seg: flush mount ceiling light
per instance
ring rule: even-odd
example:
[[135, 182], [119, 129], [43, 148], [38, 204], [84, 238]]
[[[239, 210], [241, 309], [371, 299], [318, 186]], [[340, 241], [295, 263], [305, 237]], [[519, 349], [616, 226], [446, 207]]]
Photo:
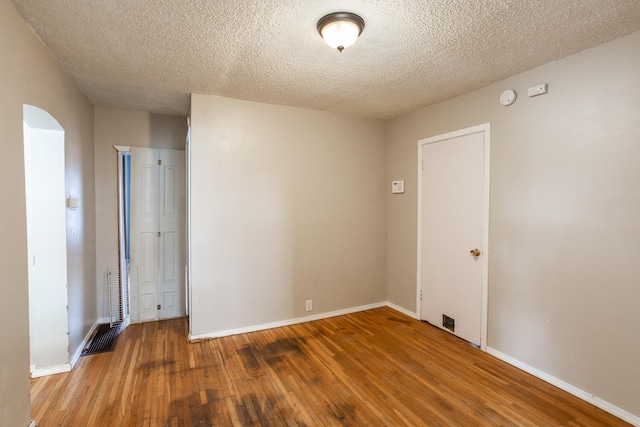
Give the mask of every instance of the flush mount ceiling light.
[[318, 22], [317, 27], [318, 31], [325, 41], [330, 47], [338, 49], [341, 53], [347, 47], [353, 45], [363, 30], [365, 25], [364, 20], [359, 16], [355, 14], [347, 12], [335, 12], [322, 17]]

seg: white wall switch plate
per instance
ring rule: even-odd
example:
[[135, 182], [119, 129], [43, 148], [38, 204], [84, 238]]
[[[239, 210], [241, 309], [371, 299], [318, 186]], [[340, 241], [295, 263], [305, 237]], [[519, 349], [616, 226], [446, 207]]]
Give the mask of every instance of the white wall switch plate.
[[393, 181], [392, 184], [392, 194], [399, 194], [404, 193], [404, 180], [400, 180], [398, 181]]
[[548, 87], [546, 83], [542, 84], [540, 84], [535, 86], [529, 87], [527, 92], [529, 97], [532, 97], [540, 95], [545, 94], [547, 93], [547, 89]]

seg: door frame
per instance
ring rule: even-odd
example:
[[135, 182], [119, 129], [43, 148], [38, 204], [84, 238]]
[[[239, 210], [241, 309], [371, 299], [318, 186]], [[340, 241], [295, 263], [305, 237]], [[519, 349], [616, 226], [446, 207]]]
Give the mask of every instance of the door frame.
[[191, 231], [191, 152], [192, 145], [191, 138], [191, 119], [189, 114], [187, 117], [187, 134], [185, 144], [185, 204], [186, 202], [185, 211], [185, 312], [188, 319], [188, 329], [189, 335], [191, 335], [192, 327], [190, 312], [192, 305], [191, 282], [192, 273], [191, 264], [191, 244], [192, 240]]
[[[124, 170], [122, 164], [123, 157], [131, 152], [131, 147], [127, 146], [113, 145], [117, 153], [117, 175], [118, 237], [118, 262], [119, 284], [120, 310], [122, 317], [122, 329], [126, 328], [131, 322], [131, 299], [129, 281], [129, 272], [125, 263], [126, 259], [125, 255], [126, 249], [122, 246], [126, 245], [124, 228], [126, 227], [124, 215], [125, 211], [124, 202], [125, 196], [122, 191], [123, 187], [123, 178]], [[112, 298], [111, 294], [108, 298]]]
[[[184, 149], [174, 148], [163, 148], [113, 145], [119, 155], [124, 152], [132, 153], [132, 149], [154, 150], [159, 152], [166, 151], [177, 151], [184, 152], [185, 184], [183, 190], [185, 194], [185, 218], [182, 224], [184, 228], [184, 237], [182, 240], [182, 245], [185, 253], [179, 270], [182, 274], [185, 285], [177, 288], [184, 293], [184, 302], [183, 307], [185, 316], [189, 317], [191, 303], [188, 285], [188, 263], [187, 259], [188, 253], [188, 223], [188, 187], [188, 182], [186, 177], [187, 169], [187, 153], [188, 143]], [[139, 323], [169, 319], [173, 317], [151, 319], [149, 320], [140, 320], [140, 287], [139, 283], [134, 286], [130, 282], [139, 274], [135, 272], [127, 274], [129, 279], [127, 289], [129, 308], [128, 307], [127, 325], [131, 323]], [[156, 298], [158, 290], [158, 285], [156, 282]], [[120, 169], [118, 169], [118, 174], [120, 177]], [[119, 240], [119, 251], [121, 245]], [[118, 220], [120, 223], [120, 214]]]
[[418, 320], [422, 320], [421, 306], [422, 296], [421, 262], [422, 256], [422, 238], [423, 228], [422, 224], [423, 180], [423, 147], [427, 144], [439, 142], [471, 134], [484, 132], [484, 190], [483, 213], [484, 217], [482, 251], [482, 267], [483, 271], [482, 278], [481, 315], [481, 337], [480, 346], [481, 350], [486, 351], [487, 343], [487, 332], [488, 290], [489, 283], [488, 278], [489, 244], [489, 227], [490, 173], [490, 123], [482, 124], [418, 140], [418, 202], [417, 235], [417, 273], [416, 312]]

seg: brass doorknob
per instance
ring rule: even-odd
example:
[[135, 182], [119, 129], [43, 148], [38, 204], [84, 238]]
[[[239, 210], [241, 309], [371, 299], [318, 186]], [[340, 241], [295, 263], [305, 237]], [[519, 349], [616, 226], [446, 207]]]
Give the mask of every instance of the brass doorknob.
[[480, 256], [481, 252], [480, 250], [476, 248], [471, 250], [470, 253], [471, 256], [476, 257]]

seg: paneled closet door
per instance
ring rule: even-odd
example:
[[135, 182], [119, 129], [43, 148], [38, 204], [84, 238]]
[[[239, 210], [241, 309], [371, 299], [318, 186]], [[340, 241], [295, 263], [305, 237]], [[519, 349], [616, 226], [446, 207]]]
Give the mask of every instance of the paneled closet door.
[[132, 312], [132, 321], [142, 322], [184, 316], [184, 278], [181, 274], [185, 250], [185, 202], [184, 151], [176, 150], [165, 150], [131, 147], [131, 233], [132, 305], [136, 305], [137, 299], [138, 317]]
[[160, 305], [159, 318], [163, 319], [177, 317], [185, 316], [184, 273], [185, 243], [185, 231], [186, 227], [185, 218], [186, 203], [185, 194], [185, 151], [173, 150], [160, 150], [159, 214], [158, 223], [160, 235], [159, 240], [160, 264], [157, 286], [157, 300]]

